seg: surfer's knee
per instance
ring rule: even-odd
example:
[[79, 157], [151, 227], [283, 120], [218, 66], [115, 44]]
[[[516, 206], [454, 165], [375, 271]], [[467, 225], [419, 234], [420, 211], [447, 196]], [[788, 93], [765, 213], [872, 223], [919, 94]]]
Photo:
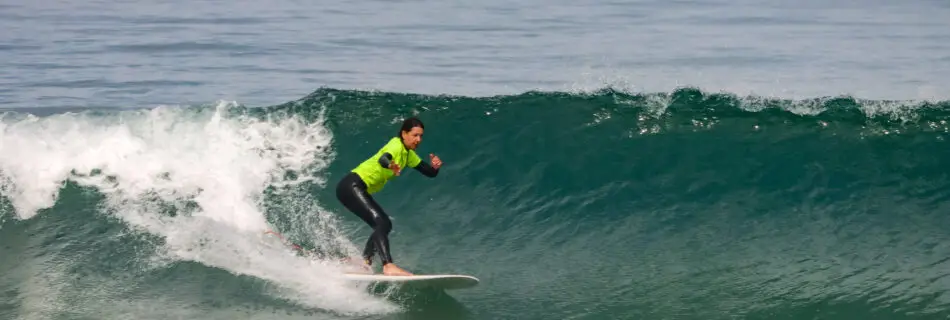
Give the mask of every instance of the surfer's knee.
[[388, 216], [384, 214], [376, 215], [375, 220], [376, 225], [375, 229], [378, 230], [384, 234], [388, 234], [392, 229], [392, 225], [391, 221]]

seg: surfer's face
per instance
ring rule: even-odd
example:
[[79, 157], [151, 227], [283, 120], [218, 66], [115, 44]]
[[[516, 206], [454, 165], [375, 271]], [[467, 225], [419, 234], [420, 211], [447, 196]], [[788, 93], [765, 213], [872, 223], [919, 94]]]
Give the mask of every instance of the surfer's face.
[[421, 142], [423, 134], [423, 129], [420, 127], [414, 127], [409, 131], [403, 131], [401, 132], [403, 142], [406, 147], [411, 150], [415, 150]]

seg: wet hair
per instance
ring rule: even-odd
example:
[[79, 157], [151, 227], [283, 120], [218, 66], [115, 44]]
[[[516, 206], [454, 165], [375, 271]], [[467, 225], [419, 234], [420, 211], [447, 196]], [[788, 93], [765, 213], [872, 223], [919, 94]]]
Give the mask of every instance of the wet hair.
[[412, 130], [412, 128], [417, 127], [424, 129], [424, 125], [423, 125], [422, 121], [415, 117], [411, 117], [404, 120], [399, 131], [396, 136], [401, 138], [402, 132], [408, 132]]

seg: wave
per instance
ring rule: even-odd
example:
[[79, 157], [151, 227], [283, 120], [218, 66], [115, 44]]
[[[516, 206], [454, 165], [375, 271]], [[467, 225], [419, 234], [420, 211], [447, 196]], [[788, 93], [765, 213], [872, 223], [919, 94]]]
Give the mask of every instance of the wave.
[[[125, 225], [163, 240], [143, 242], [151, 253], [110, 258], [120, 261], [161, 257], [147, 272], [160, 272], [185, 261], [279, 284], [275, 296], [332, 314], [370, 313], [385, 317], [396, 310], [422, 318], [447, 312], [477, 317], [672, 317], [685, 314], [697, 318], [807, 318], [832, 316], [899, 319], [950, 314], [947, 277], [947, 222], [939, 214], [950, 208], [947, 136], [950, 102], [866, 100], [847, 96], [791, 100], [707, 92], [691, 87], [667, 93], [630, 93], [609, 88], [585, 92], [539, 92], [481, 97], [345, 90], [321, 88], [297, 100], [264, 108], [229, 104], [132, 110], [63, 110], [35, 116], [31, 110], [7, 110], [0, 119], [1, 236], [20, 226], [10, 221], [36, 221], [39, 216], [86, 210], [97, 213], [62, 223], [88, 226], [107, 217], [118, 217]], [[262, 229], [275, 228], [303, 248], [356, 255], [369, 229], [335, 201], [332, 184], [395, 134], [401, 118], [418, 115], [427, 126], [420, 153], [437, 153], [446, 164], [435, 180], [410, 173], [388, 185], [376, 198], [394, 218], [393, 253], [411, 271], [473, 274], [483, 279], [482, 298], [448, 300], [427, 296], [401, 301], [388, 294], [381, 298], [327, 279], [331, 268], [289, 255], [259, 237]], [[102, 293], [73, 299], [89, 300], [115, 297]], [[299, 311], [286, 304], [271, 302], [276, 309]], [[88, 262], [76, 262], [75, 269], [93, 268]]]

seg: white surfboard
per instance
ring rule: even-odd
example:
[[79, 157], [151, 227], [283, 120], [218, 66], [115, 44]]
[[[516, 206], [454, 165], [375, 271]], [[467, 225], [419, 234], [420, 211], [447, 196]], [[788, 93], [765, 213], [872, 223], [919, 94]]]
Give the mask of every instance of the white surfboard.
[[379, 274], [344, 273], [343, 278], [348, 280], [374, 282], [379, 282], [394, 283], [424, 287], [430, 287], [444, 289], [460, 289], [472, 287], [478, 284], [479, 280], [474, 277], [466, 275], [444, 274], [423, 275], [401, 276], [391, 276]]

